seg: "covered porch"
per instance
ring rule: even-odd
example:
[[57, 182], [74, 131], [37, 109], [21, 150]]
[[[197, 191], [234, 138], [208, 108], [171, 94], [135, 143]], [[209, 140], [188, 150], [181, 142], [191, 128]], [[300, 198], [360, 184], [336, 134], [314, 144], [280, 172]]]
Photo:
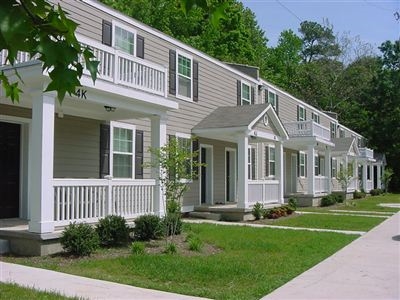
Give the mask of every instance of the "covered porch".
[[[5, 196], [0, 203], [2, 212], [1, 219], [10, 219], [15, 218], [28, 221], [27, 232], [42, 236], [52, 234], [71, 222], [94, 222], [110, 214], [117, 214], [129, 218], [148, 213], [162, 214], [163, 210], [161, 190], [156, 178], [159, 170], [135, 172], [147, 158], [143, 150], [143, 139], [150, 139], [148, 144], [156, 148], [166, 144], [166, 131], [167, 111], [179, 108], [176, 103], [165, 98], [163, 93], [153, 93], [145, 89], [135, 89], [125, 86], [116, 86], [99, 78], [96, 82], [96, 86], [86, 77], [81, 81], [85, 84], [75, 95], [67, 96], [61, 105], [53, 93], [44, 93], [43, 90], [48, 80], [47, 76], [42, 74], [41, 64], [35, 60], [18, 65], [18, 70], [22, 78], [24, 92], [19, 103], [13, 104], [1, 94], [0, 101], [0, 130], [3, 137], [17, 136], [14, 140], [8, 142], [4, 148], [8, 155], [12, 153], [13, 163], [2, 161], [2, 165], [7, 165], [7, 173], [1, 174], [5, 178], [13, 178], [7, 184], [0, 187]], [[147, 132], [136, 126], [135, 119], [149, 124]], [[3, 66], [3, 70], [12, 76], [12, 70]]]

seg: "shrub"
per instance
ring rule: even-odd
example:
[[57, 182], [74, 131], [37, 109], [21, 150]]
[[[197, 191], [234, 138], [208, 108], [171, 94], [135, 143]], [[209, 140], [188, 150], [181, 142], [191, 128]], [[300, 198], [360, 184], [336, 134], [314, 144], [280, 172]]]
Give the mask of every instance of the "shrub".
[[334, 196], [337, 203], [343, 203], [345, 199], [345, 197], [343, 193], [334, 193], [336, 194], [331, 194]]
[[177, 253], [177, 248], [176, 244], [171, 242], [172, 243], [168, 243], [165, 248], [164, 253], [169, 254], [173, 254]]
[[189, 250], [194, 251], [200, 252], [202, 248], [203, 244], [201, 240], [197, 237], [193, 237], [188, 240], [189, 246]]
[[383, 190], [381, 189], [374, 189], [370, 191], [371, 196], [375, 196], [379, 195], [383, 193]]
[[96, 226], [96, 230], [99, 236], [101, 245], [106, 246], [115, 246], [122, 245], [126, 244], [129, 238], [129, 229], [127, 225], [126, 220], [121, 216], [111, 215], [101, 219], [100, 218], [98, 225]]
[[84, 223], [77, 224], [75, 223], [70, 223], [64, 230], [60, 238], [60, 242], [64, 250], [71, 254], [78, 256], [88, 256], [92, 253], [99, 248], [99, 238], [96, 230], [89, 225]]
[[264, 213], [264, 218], [271, 219], [276, 219], [280, 217], [286, 216], [292, 214], [294, 211], [294, 209], [288, 205], [284, 205], [286, 206], [277, 207], [265, 210]]
[[298, 203], [296, 198], [290, 197], [288, 200], [288, 206], [292, 207], [295, 211], [297, 209]]
[[162, 223], [163, 233], [167, 236], [175, 235], [179, 235], [181, 233], [182, 229], [182, 224], [181, 217], [180, 213], [169, 213], [163, 218]]
[[354, 191], [353, 194], [353, 198], [356, 199], [361, 199], [366, 197], [366, 193], [362, 191]]
[[252, 213], [255, 218], [255, 220], [260, 220], [263, 215], [264, 211], [263, 204], [258, 202], [253, 206]]
[[145, 253], [145, 244], [143, 242], [135, 241], [136, 242], [132, 242], [131, 247], [131, 253], [133, 254], [140, 255]]
[[135, 226], [133, 230], [134, 234], [134, 238], [137, 240], [145, 241], [153, 239], [157, 239], [161, 237], [162, 235], [162, 230], [161, 221], [160, 217], [159, 217], [155, 215], [145, 215], [138, 217], [135, 221]]
[[321, 207], [331, 206], [332, 205], [336, 204], [337, 200], [336, 196], [332, 194], [325, 196], [321, 198]]

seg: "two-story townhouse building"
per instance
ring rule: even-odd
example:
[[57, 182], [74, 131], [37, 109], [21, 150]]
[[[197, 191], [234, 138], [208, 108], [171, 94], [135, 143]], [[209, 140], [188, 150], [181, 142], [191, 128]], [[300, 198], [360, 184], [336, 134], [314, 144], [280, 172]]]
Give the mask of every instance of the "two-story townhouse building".
[[[129, 219], [146, 213], [164, 214], [164, 200], [158, 179], [159, 169], [145, 169], [142, 164], [151, 161], [148, 147], [161, 148], [171, 137], [190, 151], [199, 150], [200, 167], [198, 179], [186, 183], [191, 187], [182, 201], [184, 213], [203, 205], [228, 204], [242, 211], [249, 211], [256, 202], [267, 204], [282, 204], [285, 198], [294, 195], [311, 202], [339, 188], [333, 174], [335, 157], [348, 158], [334, 140], [357, 134], [346, 129], [343, 137], [337, 132], [340, 125], [336, 119], [296, 98], [266, 81], [259, 78], [257, 68], [224, 63], [94, 0], [60, 1], [61, 6], [79, 25], [77, 29], [78, 40], [91, 48], [100, 62], [98, 79], [94, 84], [86, 72], [82, 79], [82, 86], [73, 97], [67, 96], [61, 105], [53, 94], [42, 92], [49, 80], [40, 63], [20, 52], [17, 67], [23, 81], [24, 92], [19, 103], [13, 104], [0, 94], [0, 195], [0, 218], [17, 218], [29, 220], [28, 232], [39, 234], [41, 242], [56, 238], [54, 232], [71, 222], [94, 222], [109, 214], [119, 214]], [[12, 69], [6, 65], [6, 52], [0, 54], [2, 69], [12, 77]], [[32, 253], [43, 255], [46, 251], [39, 242]], [[356, 157], [360, 154], [356, 144], [354, 150]]]

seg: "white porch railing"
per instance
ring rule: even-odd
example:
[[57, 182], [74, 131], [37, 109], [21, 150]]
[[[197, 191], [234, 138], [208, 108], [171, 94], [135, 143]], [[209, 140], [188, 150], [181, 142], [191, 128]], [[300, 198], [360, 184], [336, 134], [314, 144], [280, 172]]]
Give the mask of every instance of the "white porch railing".
[[366, 183], [365, 191], [368, 192], [372, 190], [373, 188], [373, 181], [371, 180], [367, 180]]
[[268, 180], [264, 181], [260, 180], [248, 181], [248, 196], [249, 204], [252, 205], [258, 202], [265, 204], [279, 202], [279, 180]]
[[314, 181], [315, 185], [315, 192], [318, 193], [324, 193], [328, 192], [328, 187], [329, 181], [328, 183], [328, 178], [324, 176], [316, 176]]
[[365, 158], [373, 159], [374, 155], [374, 154], [373, 150], [365, 147], [363, 148], [359, 148], [360, 157]]
[[[167, 95], [167, 68], [133, 56], [102, 44], [91, 39], [78, 35], [76, 36], [83, 46], [88, 46], [93, 51], [96, 60], [100, 61], [98, 69], [98, 78], [107, 81], [117, 84], [137, 89], [166, 97]], [[22, 52], [18, 52], [17, 63], [27, 62], [31, 59], [28, 53]], [[6, 64], [7, 51], [3, 50], [0, 54], [0, 66]], [[89, 75], [89, 71], [85, 69], [84, 74]], [[83, 58], [80, 62], [83, 63]]]
[[327, 128], [311, 120], [307, 121], [305, 121], [291, 122], [285, 123], [284, 125], [288, 133], [289, 137], [310, 137], [312, 136], [321, 138], [325, 140], [330, 141], [330, 130]]
[[124, 180], [114, 179], [110, 180], [104, 179], [53, 179], [54, 193], [54, 220], [58, 226], [67, 225], [71, 222], [78, 221], [94, 222], [108, 215], [119, 215], [129, 219], [140, 215], [153, 213], [154, 193], [155, 180]]
[[351, 181], [350, 182], [347, 188], [347, 192], [355, 192], [353, 191], [357, 190], [357, 179], [353, 178], [349, 180]]

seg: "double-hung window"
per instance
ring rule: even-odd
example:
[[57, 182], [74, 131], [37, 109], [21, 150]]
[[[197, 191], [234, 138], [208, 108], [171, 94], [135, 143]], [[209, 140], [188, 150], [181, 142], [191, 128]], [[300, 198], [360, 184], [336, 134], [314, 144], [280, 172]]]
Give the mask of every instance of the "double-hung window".
[[274, 177], [276, 174], [275, 168], [276, 164], [276, 158], [275, 147], [270, 145], [265, 147], [265, 176], [268, 177]]
[[298, 106], [298, 121], [305, 121], [306, 119], [306, 111], [305, 107], [301, 106]]
[[112, 176], [116, 178], [133, 178], [134, 164], [135, 155], [134, 154], [134, 147], [135, 143], [134, 138], [135, 127], [132, 125], [113, 122], [111, 124], [112, 160]]
[[189, 56], [179, 52], [177, 52], [177, 96], [186, 99], [192, 99], [192, 94], [193, 74], [193, 59]]
[[115, 48], [131, 55], [136, 55], [135, 52], [135, 38], [136, 32], [127, 26], [124, 25], [117, 22], [113, 22], [114, 33], [113, 38], [114, 36], [114, 46]]
[[250, 105], [251, 103], [251, 89], [250, 85], [244, 82], [242, 82], [241, 85], [241, 105]]
[[274, 91], [270, 90], [266, 91], [265, 92], [265, 102], [271, 104], [275, 111], [277, 111], [277, 95]]
[[312, 113], [312, 118], [315, 123], [320, 124], [320, 116], [317, 114], [313, 112]]
[[331, 176], [332, 178], [336, 178], [337, 176], [337, 160], [336, 158], [332, 158], [331, 161]]
[[331, 138], [336, 138], [336, 133], [337, 135], [336, 130], [336, 124], [334, 122], [330, 122], [330, 132]]
[[300, 151], [299, 154], [299, 176], [301, 177], [305, 177], [306, 175], [306, 155], [305, 153]]
[[256, 178], [256, 148], [250, 146], [248, 149], [248, 179], [253, 180], [257, 179]]
[[[189, 157], [192, 152], [192, 143], [191, 136], [187, 134], [180, 133], [176, 133], [176, 138], [177, 146], [182, 153], [188, 154], [185, 156]], [[186, 179], [188, 179], [189, 180], [192, 176], [192, 162], [191, 158], [188, 158], [184, 163], [184, 165], [182, 166], [184, 170], [186, 175]]]

